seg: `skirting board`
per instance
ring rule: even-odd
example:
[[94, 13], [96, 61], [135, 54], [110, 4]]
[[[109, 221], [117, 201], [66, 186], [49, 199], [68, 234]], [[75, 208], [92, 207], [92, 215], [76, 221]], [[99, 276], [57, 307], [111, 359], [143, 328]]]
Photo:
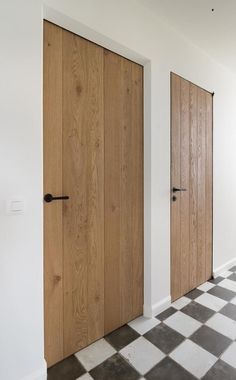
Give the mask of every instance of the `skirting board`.
[[47, 368], [46, 361], [44, 361], [44, 366], [40, 369], [35, 371], [29, 375], [21, 379], [24, 380], [47, 380]]
[[235, 258], [227, 262], [221, 266], [215, 269], [213, 269], [213, 277], [215, 278], [229, 269], [235, 265], [236, 265], [236, 256]]
[[169, 296], [151, 306], [144, 305], [143, 309], [143, 313], [145, 317], [149, 318], [153, 318], [154, 317], [163, 311], [170, 307], [171, 303], [171, 296]]

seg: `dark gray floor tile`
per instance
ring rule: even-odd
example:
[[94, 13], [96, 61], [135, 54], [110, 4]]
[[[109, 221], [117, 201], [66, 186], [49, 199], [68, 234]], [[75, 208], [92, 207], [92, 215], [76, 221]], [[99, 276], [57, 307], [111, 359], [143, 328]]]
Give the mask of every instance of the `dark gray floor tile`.
[[236, 281], [236, 273], [234, 273], [227, 278], [233, 281]]
[[203, 378], [203, 380], [235, 380], [236, 378], [236, 371], [235, 369], [224, 362], [220, 360], [216, 362], [216, 363], [207, 373]]
[[47, 379], [50, 380], [74, 380], [86, 373], [85, 369], [83, 367], [74, 355], [72, 355], [48, 369], [48, 375]]
[[94, 380], [137, 380], [140, 378], [140, 374], [123, 359], [119, 354], [116, 354], [111, 357], [90, 371], [90, 373]]
[[170, 307], [164, 311], [156, 316], [157, 319], [161, 321], [163, 321], [172, 315], [177, 312], [177, 309], [173, 308], [174, 307]]
[[204, 292], [198, 289], [195, 289], [191, 291], [185, 295], [187, 297], [193, 300], [200, 296], [200, 295], [204, 293]]
[[195, 332], [190, 338], [191, 340], [200, 346], [214, 355], [218, 357], [227, 349], [232, 342], [232, 340], [206, 326], [203, 326]]
[[156, 326], [144, 335], [144, 337], [166, 354], [168, 354], [176, 348], [185, 338], [180, 334], [163, 323], [160, 324]]
[[229, 271], [234, 272], [236, 272], [236, 266], [233, 266], [233, 267], [229, 269]]
[[226, 289], [220, 286], [216, 286], [212, 288], [207, 292], [222, 299], [226, 301], [230, 301], [232, 299], [236, 296], [236, 293], [228, 289]]
[[224, 278], [219, 276], [218, 277], [208, 280], [208, 282], [212, 283], [217, 285], [218, 284], [222, 281], [224, 280]]
[[236, 305], [229, 303], [225, 305], [220, 311], [220, 313], [234, 320], [235, 322], [236, 320]]
[[148, 380], [196, 380], [196, 378], [182, 367], [170, 358], [168, 356], [164, 359], [157, 365], [146, 374], [145, 377]]
[[211, 317], [215, 314], [215, 311], [193, 301], [187, 305], [182, 309], [180, 310], [184, 313], [194, 318], [202, 323], [204, 323]]
[[136, 339], [141, 335], [137, 333], [137, 332], [127, 325], [125, 325], [109, 334], [104, 338], [118, 351]]

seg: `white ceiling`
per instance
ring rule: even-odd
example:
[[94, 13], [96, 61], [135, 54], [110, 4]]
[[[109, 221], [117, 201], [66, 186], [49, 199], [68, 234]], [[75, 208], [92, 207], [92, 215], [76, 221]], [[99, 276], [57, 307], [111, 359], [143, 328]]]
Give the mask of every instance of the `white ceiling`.
[[236, 72], [236, 0], [141, 0], [142, 3], [156, 13], [166, 21], [183, 34], [196, 45], [205, 51], [220, 63], [226, 66], [232, 71]]

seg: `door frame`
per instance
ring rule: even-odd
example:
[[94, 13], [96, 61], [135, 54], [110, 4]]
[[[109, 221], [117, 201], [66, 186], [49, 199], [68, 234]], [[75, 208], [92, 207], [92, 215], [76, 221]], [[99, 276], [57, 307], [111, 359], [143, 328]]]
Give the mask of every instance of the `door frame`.
[[213, 251], [214, 235], [214, 222], [213, 224], [214, 218], [214, 97], [215, 93], [208, 90], [186, 78], [185, 78], [177, 73], [170, 70], [170, 77], [169, 81], [170, 85], [170, 294], [172, 301], [172, 289], [171, 285], [172, 279], [172, 250], [171, 246], [172, 238], [172, 206], [171, 208], [172, 202], [172, 190], [173, 186], [172, 179], [172, 74], [176, 75], [201, 89], [207, 92], [212, 95], [212, 206], [211, 204], [212, 212], [212, 219], [211, 217], [212, 231], [211, 235], [212, 237], [211, 262], [211, 278], [213, 278], [213, 262], [214, 258], [213, 254], [214, 250]]
[[144, 216], [143, 220], [144, 232], [144, 278], [143, 282], [144, 290], [144, 297], [143, 314], [148, 317], [152, 317], [151, 282], [151, 277], [152, 273], [151, 268], [151, 189], [151, 108], [151, 61], [147, 58], [107, 37], [91, 29], [85, 25], [63, 14], [44, 4], [43, 6], [42, 23], [46, 20], [101, 46], [130, 60], [143, 66], [143, 97], [144, 101], [143, 108], [143, 161], [144, 165], [143, 174], [143, 194]]

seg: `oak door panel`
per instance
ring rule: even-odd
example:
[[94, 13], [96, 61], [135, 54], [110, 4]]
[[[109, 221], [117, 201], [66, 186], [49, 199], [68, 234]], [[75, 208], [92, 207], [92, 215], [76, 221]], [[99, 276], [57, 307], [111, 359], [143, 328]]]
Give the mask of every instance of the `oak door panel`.
[[[181, 131], [180, 127], [181, 123], [180, 114], [180, 91], [181, 87], [180, 78], [177, 76], [171, 76], [171, 83], [172, 89], [171, 93], [172, 97], [171, 100], [172, 114], [171, 142], [172, 140], [171, 168], [172, 184], [180, 184], [181, 172], [180, 167], [181, 159], [179, 147], [181, 136]], [[172, 202], [171, 207], [171, 289], [172, 299], [177, 299], [181, 291], [181, 281], [179, 275], [181, 272], [181, 242], [180, 235], [181, 237], [180, 210], [180, 202]]]
[[[58, 196], [62, 194], [62, 87], [62, 29], [49, 23], [44, 23], [44, 126], [44, 187], [45, 193], [52, 193]], [[63, 242], [62, 235], [63, 213], [63, 206], [61, 202], [54, 202], [49, 205], [45, 203], [44, 208], [44, 306], [45, 316], [44, 320], [45, 340], [45, 350], [48, 366], [52, 365], [57, 361], [62, 360], [64, 356], [63, 343]]]
[[130, 180], [127, 185], [131, 187], [130, 199], [132, 203], [131, 214], [132, 227], [131, 231], [132, 243], [132, 266], [133, 270], [132, 275], [132, 314], [131, 319], [143, 314], [144, 292], [144, 155], [143, 146], [144, 142], [143, 117], [143, 67], [132, 62], [132, 101], [131, 112], [132, 116], [131, 125], [132, 130], [131, 135], [130, 147], [128, 148], [128, 152], [131, 156], [130, 169]]
[[104, 144], [103, 111], [104, 107], [103, 98], [103, 49], [96, 45], [67, 31], [63, 31], [63, 192], [70, 195], [70, 201], [64, 203], [63, 217], [64, 227], [63, 234], [64, 240], [64, 354], [67, 356], [94, 341], [104, 335], [104, 198]]
[[105, 334], [121, 326], [142, 313], [143, 299], [143, 147], [143, 130], [142, 67], [128, 60], [109, 51], [104, 52], [104, 65], [105, 87], [104, 97], [105, 103]]
[[197, 152], [198, 150], [197, 161], [198, 168], [197, 181], [198, 207], [197, 209], [198, 231], [197, 241], [198, 253], [197, 257], [198, 261], [197, 268], [197, 283], [199, 284], [203, 283], [206, 279], [205, 274], [205, 266], [206, 248], [205, 244], [206, 240], [206, 216], [205, 212], [206, 202], [206, 177], [205, 173], [206, 159], [206, 154], [205, 147], [206, 141], [205, 137], [206, 119], [205, 96], [205, 91], [198, 89], [198, 135]]
[[[180, 139], [181, 143], [180, 158], [180, 187], [185, 189], [189, 188], [189, 157], [190, 159], [189, 150], [189, 83], [184, 80], [180, 80]], [[190, 265], [189, 254], [189, 239], [186, 239], [186, 236], [189, 236], [189, 190], [188, 191], [184, 191], [179, 194], [180, 200], [180, 237], [181, 253], [180, 264], [181, 278], [179, 279], [181, 283], [181, 292], [186, 293], [189, 291], [189, 269]]]
[[[171, 127], [172, 142], [171, 147], [171, 180], [172, 184], [171, 205], [171, 288], [172, 300], [179, 298], [211, 277], [212, 273], [212, 160], [212, 94], [173, 73], [171, 77], [171, 112], [172, 116]], [[184, 190], [179, 192], [173, 192], [174, 187]]]
[[193, 288], [197, 287], [198, 281], [197, 277], [198, 253], [197, 237], [198, 231], [198, 221], [197, 217], [198, 201], [197, 176], [198, 170], [197, 157], [198, 151], [197, 147], [198, 135], [198, 118], [197, 114], [198, 104], [198, 87], [190, 83], [189, 94], [190, 92], [190, 105], [189, 103], [190, 113], [189, 123], [190, 135], [189, 146], [190, 150], [189, 173], [189, 229], [190, 227], [189, 236], [189, 249], [190, 261], [191, 265], [189, 267], [190, 274], [189, 277], [189, 288], [193, 289]]

